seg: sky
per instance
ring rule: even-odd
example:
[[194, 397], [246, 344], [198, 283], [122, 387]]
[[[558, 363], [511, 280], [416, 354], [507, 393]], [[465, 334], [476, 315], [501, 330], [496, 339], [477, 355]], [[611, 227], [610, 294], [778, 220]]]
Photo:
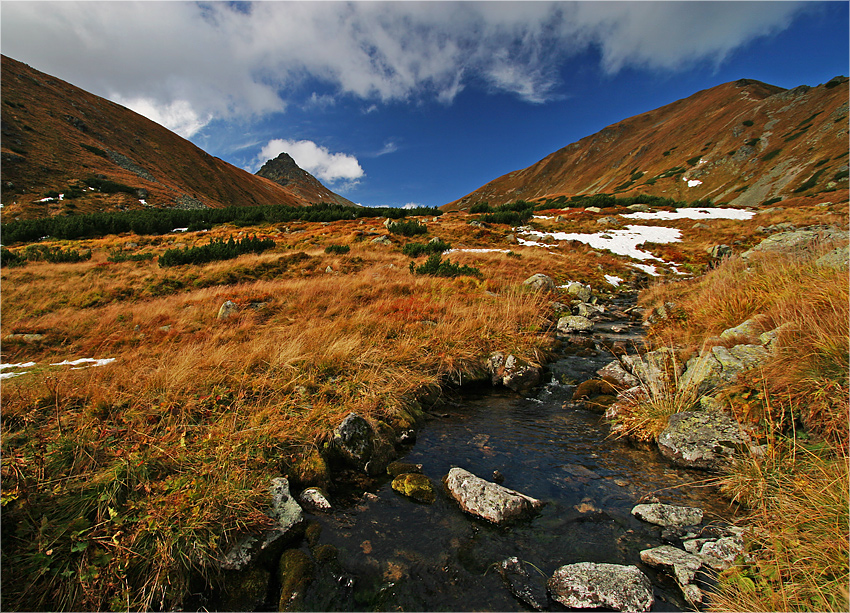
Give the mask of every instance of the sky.
[[439, 206], [460, 198], [503, 174], [529, 166], [558, 149], [620, 121], [722, 83], [747, 77], [786, 88], [819, 84], [848, 73], [848, 2], [735, 1], [447, 2], [45, 2], [4, 0], [0, 5], [0, 52], [136, 111], [180, 134], [211, 154], [252, 172], [283, 151], [327, 186], [354, 202], [369, 206]]

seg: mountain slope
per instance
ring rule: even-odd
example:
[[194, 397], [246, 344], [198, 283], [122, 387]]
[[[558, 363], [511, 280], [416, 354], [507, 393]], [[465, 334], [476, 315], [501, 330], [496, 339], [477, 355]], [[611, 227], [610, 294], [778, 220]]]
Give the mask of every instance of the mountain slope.
[[644, 193], [691, 201], [710, 197], [714, 202], [753, 206], [771, 198], [813, 194], [832, 188], [847, 189], [848, 121], [848, 79], [838, 76], [826, 84], [812, 88], [803, 86], [788, 90], [749, 79], [716, 86], [647, 113], [628, 118], [565, 147], [529, 167], [498, 178], [462, 198], [442, 207], [446, 210], [464, 210], [483, 200], [495, 205], [518, 200], [564, 202], [570, 195], [608, 193], [620, 195]]
[[267, 161], [255, 175], [263, 177], [289, 189], [303, 198], [311, 202], [329, 202], [347, 206], [356, 206], [354, 203], [333, 192], [322, 184], [308, 172], [300, 168], [288, 154], [284, 152], [274, 159]]
[[121, 210], [145, 207], [188, 208], [283, 204], [300, 206], [322, 201], [335, 201], [334, 195], [304, 170], [285, 186], [235, 167], [206, 153], [193, 144], [154, 122], [126, 108], [90, 93], [3, 55], [2, 62], [2, 196], [3, 218], [33, 218], [59, 214]]

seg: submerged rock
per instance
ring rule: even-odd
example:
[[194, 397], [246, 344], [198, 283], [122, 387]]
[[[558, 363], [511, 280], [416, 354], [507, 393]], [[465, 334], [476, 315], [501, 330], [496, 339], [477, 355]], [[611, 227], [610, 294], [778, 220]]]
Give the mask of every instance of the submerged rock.
[[516, 557], [511, 557], [500, 562], [496, 567], [506, 586], [513, 596], [531, 608], [538, 611], [546, 609], [548, 605], [548, 598], [545, 588], [533, 580], [523, 563]]
[[493, 352], [485, 364], [485, 368], [493, 385], [501, 384], [517, 392], [521, 393], [529, 391], [538, 385], [541, 379], [541, 367], [526, 362], [512, 355], [506, 355], [501, 352]]
[[436, 500], [436, 492], [432, 483], [428, 477], [420, 473], [406, 473], [398, 475], [394, 478], [391, 485], [393, 490], [403, 495], [423, 503], [430, 504]]
[[314, 564], [306, 553], [298, 549], [288, 549], [281, 557], [279, 565], [279, 576], [281, 588], [278, 611], [297, 611], [302, 610], [301, 604], [307, 587], [313, 579], [315, 574]]
[[455, 467], [450, 470], [445, 480], [445, 485], [448, 492], [458, 503], [462, 510], [498, 525], [501, 525], [527, 517], [537, 512], [545, 503], [541, 501], [494, 483], [485, 480], [461, 468]]
[[698, 524], [702, 521], [704, 513], [702, 509], [691, 507], [678, 506], [659, 503], [651, 504], [638, 504], [631, 510], [631, 514], [643, 521], [664, 527], [679, 526], [689, 526]]
[[255, 611], [264, 603], [268, 589], [270, 577], [269, 571], [263, 568], [256, 567], [241, 572], [231, 571], [225, 574], [222, 579], [222, 592], [221, 609], [227, 611]]
[[563, 566], [557, 569], [548, 582], [548, 590], [553, 599], [567, 607], [577, 609], [592, 609], [603, 608], [621, 611], [648, 611], [654, 602], [653, 590], [649, 579], [635, 566], [583, 562]]
[[726, 413], [711, 411], [694, 411], [678, 413], [670, 416], [666, 427], [658, 437], [658, 448], [663, 455], [677, 465], [693, 468], [713, 469], [728, 461], [735, 455], [748, 449], [751, 439], [736, 421]]
[[387, 474], [393, 477], [396, 477], [405, 473], [422, 473], [423, 464], [417, 464], [397, 461], [393, 461], [387, 467]]

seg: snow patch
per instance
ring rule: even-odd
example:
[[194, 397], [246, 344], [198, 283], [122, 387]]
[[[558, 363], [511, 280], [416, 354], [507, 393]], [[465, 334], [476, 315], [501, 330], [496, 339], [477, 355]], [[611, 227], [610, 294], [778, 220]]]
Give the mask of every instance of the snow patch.
[[[58, 366], [69, 365], [77, 368], [72, 368], [72, 370], [91, 367], [102, 366], [109, 364], [115, 361], [115, 358], [98, 359], [90, 358], [82, 358], [72, 361], [65, 360], [59, 363], [51, 363], [52, 366]], [[88, 363], [88, 366], [77, 366], [80, 364], [85, 364]]]
[[696, 220], [719, 219], [748, 220], [752, 218], [756, 213], [742, 209], [724, 208], [699, 208], [681, 208], [677, 209], [673, 212], [666, 211], [646, 212], [638, 212], [620, 215], [621, 217], [638, 220], [667, 220], [690, 219]]
[[[681, 233], [679, 229], [659, 226], [647, 226], [629, 225], [625, 229], [613, 230], [592, 234], [557, 232], [546, 233], [533, 230], [524, 233], [528, 235], [543, 238], [548, 236], [557, 241], [565, 241], [574, 240], [587, 244], [595, 249], [606, 249], [616, 254], [639, 260], [651, 259], [656, 260], [660, 259], [648, 252], [636, 248], [646, 242], [661, 243], [679, 242], [681, 238]], [[547, 246], [543, 243], [518, 237], [518, 242], [523, 245], [540, 246]]]
[[654, 265], [640, 264], [632, 264], [632, 266], [641, 270], [652, 276], [659, 276], [656, 267]]
[[702, 181], [695, 179], [691, 180], [687, 180], [688, 186], [689, 187], [694, 187], [702, 184]]
[[24, 363], [10, 363], [4, 364], [0, 363], [0, 370], [8, 368], [26, 368], [31, 367], [36, 365], [36, 362], [28, 362]]
[[623, 279], [617, 276], [605, 274], [604, 277], [607, 282], [617, 288], [622, 281], [623, 283]]
[[491, 252], [508, 253], [511, 251], [505, 249], [487, 248], [458, 248], [456, 249], [451, 249], [446, 252], [450, 254], [453, 253], [489, 253]]
[[171, 231], [173, 232], [179, 232], [184, 233], [188, 231], [188, 227], [184, 227], [186, 228], [176, 228]]
[[146, 200], [144, 199], [139, 199], [139, 202], [143, 205], [147, 205]]

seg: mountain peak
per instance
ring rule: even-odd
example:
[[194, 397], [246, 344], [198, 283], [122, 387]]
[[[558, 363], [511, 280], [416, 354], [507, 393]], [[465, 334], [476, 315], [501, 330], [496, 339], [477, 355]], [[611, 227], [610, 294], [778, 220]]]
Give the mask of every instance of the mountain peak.
[[314, 203], [323, 202], [329, 202], [349, 206], [354, 204], [330, 190], [308, 172], [300, 168], [292, 157], [287, 152], [282, 152], [276, 158], [266, 161], [255, 175], [268, 179], [297, 193], [306, 199]]

